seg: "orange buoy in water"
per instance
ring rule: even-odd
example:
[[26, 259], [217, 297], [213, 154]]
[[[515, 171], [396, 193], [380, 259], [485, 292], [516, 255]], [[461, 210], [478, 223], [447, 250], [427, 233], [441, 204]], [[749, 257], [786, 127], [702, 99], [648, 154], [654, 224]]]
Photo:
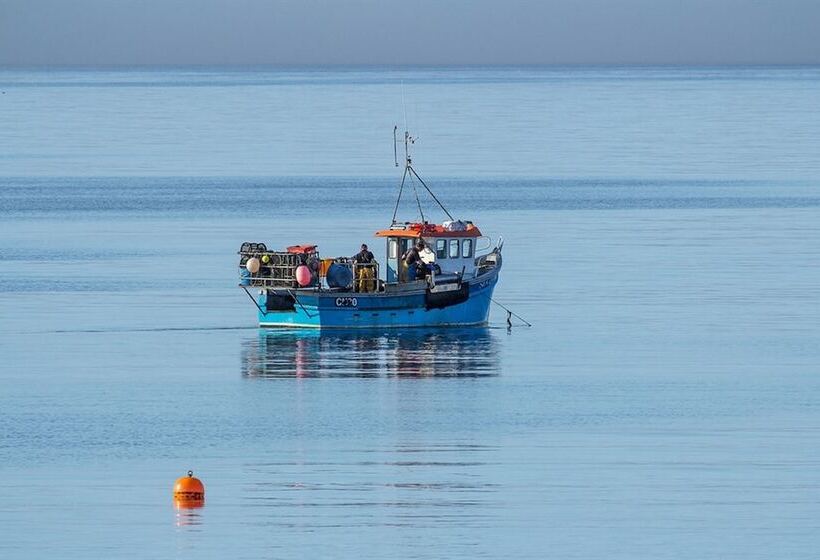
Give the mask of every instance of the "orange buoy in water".
[[173, 494], [175, 506], [183, 508], [193, 508], [204, 506], [205, 492], [203, 483], [197, 478], [193, 476], [193, 471], [189, 470], [187, 476], [179, 478], [175, 481]]

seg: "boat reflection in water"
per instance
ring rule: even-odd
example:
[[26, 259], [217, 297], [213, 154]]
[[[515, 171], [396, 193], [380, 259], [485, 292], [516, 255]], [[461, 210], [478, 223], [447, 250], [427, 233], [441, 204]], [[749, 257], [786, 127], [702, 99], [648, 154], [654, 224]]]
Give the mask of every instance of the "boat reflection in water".
[[416, 329], [381, 331], [346, 330], [332, 331], [260, 331], [259, 336], [243, 342], [242, 357], [243, 376], [263, 378], [316, 377], [474, 377], [497, 375], [499, 370], [498, 343], [488, 328], [466, 328], [462, 329]]

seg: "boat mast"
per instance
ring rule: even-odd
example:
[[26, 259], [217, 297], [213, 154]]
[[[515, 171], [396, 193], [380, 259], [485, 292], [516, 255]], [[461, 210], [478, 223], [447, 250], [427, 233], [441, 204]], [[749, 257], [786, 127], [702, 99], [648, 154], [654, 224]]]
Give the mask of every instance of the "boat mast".
[[[400, 188], [394, 210], [391, 225], [395, 225], [397, 213], [403, 190], [404, 185], [409, 175], [413, 187], [422, 222], [425, 223], [424, 216], [419, 197], [415, 185], [414, 179], [415, 177], [449, 218], [454, 221], [455, 219], [444, 206], [424, 181], [417, 173], [412, 165], [412, 159], [410, 153], [410, 145], [415, 143], [416, 138], [410, 136], [409, 131], [405, 130], [404, 136], [405, 152], [405, 165], [400, 184]], [[398, 126], [394, 126], [394, 159], [396, 167], [398, 167], [397, 154], [397, 139], [396, 134]]]

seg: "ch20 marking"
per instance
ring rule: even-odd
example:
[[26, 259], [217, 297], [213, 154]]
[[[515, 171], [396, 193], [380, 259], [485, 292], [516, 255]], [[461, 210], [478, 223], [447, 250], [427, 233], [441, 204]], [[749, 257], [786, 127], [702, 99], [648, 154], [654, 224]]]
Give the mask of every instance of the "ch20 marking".
[[357, 298], [353, 297], [338, 297], [335, 301], [336, 307], [357, 307], [358, 303]]

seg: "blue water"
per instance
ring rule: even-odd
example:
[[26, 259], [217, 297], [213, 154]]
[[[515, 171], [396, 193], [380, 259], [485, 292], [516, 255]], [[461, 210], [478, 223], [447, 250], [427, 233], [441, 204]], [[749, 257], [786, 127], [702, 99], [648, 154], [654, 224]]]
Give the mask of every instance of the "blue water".
[[[0, 236], [0, 557], [429, 558], [813, 558], [820, 543], [820, 158], [820, 69], [814, 68], [348, 69], [1, 70], [0, 79]], [[417, 168], [453, 213], [476, 222], [491, 237], [504, 236], [504, 270], [495, 297], [534, 324], [506, 331], [505, 314], [494, 309], [488, 329], [318, 333], [258, 331], [248, 297], [236, 288], [236, 252], [243, 241], [265, 241], [270, 247], [315, 241], [324, 255], [351, 254], [389, 221], [396, 189], [391, 127], [403, 126], [402, 81]], [[174, 510], [170, 486], [190, 468], [206, 482], [207, 504], [201, 510]], [[416, 217], [409, 200], [401, 215]]]

